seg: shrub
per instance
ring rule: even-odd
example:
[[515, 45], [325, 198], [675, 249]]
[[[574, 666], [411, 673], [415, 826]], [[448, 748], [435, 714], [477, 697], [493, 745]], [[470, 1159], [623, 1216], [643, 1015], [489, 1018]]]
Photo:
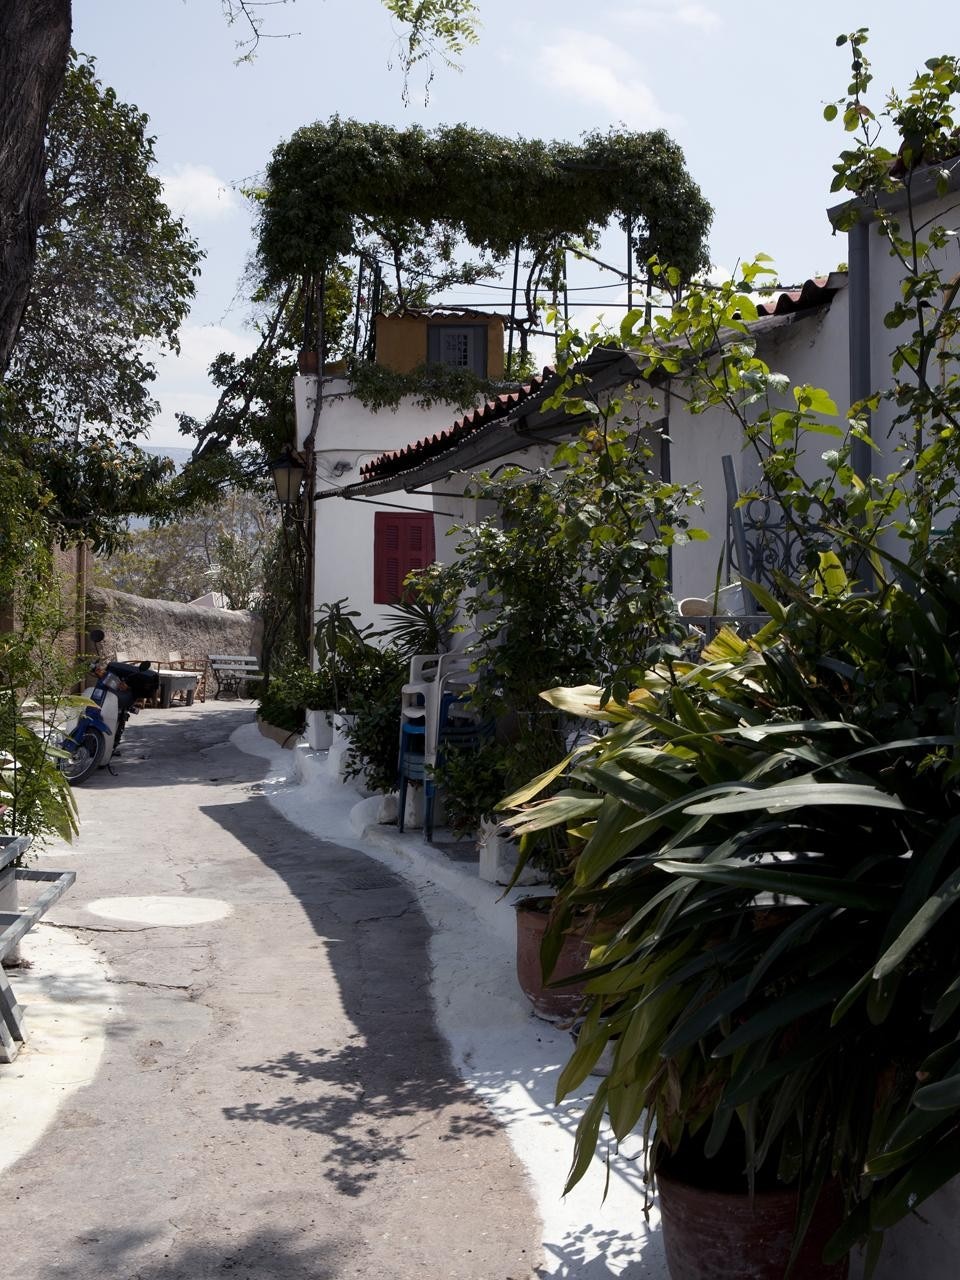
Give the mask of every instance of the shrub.
[[396, 788], [400, 723], [401, 688], [407, 677], [407, 662], [397, 649], [391, 648], [380, 650], [368, 646], [362, 659], [352, 664], [347, 677], [347, 709], [355, 714], [355, 719], [346, 732], [350, 747], [346, 760], [346, 777], [363, 777], [367, 786], [376, 791], [389, 792]]

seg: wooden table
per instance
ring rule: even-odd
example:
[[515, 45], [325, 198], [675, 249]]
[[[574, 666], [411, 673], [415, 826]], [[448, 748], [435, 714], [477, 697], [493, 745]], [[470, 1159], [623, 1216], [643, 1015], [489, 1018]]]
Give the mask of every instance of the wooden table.
[[169, 708], [173, 694], [181, 691], [185, 693], [185, 701], [188, 706], [193, 704], [200, 673], [195, 671], [160, 669], [158, 673], [159, 677], [159, 705], [161, 709]]

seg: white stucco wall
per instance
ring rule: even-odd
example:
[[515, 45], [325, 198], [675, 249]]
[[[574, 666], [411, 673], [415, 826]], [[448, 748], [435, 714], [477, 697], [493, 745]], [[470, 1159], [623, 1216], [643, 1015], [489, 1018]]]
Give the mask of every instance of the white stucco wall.
[[[411, 402], [401, 403], [396, 412], [386, 408], [374, 414], [351, 396], [348, 382], [340, 380], [326, 382], [316, 438], [317, 466], [317, 492], [358, 482], [362, 466], [384, 452], [397, 449], [450, 427], [458, 415], [450, 406], [437, 406], [427, 411]], [[413, 510], [430, 510], [434, 502], [431, 493], [409, 494], [384, 494], [383, 505], [331, 497], [315, 502], [314, 602], [318, 605], [346, 597], [361, 614], [360, 624], [383, 622], [385, 606], [373, 603], [373, 573], [374, 517], [377, 510], [391, 510], [394, 503]], [[317, 378], [298, 376], [294, 381], [298, 448], [302, 446], [312, 426]]]
[[[675, 482], [701, 486], [703, 507], [690, 521], [709, 532], [709, 542], [694, 542], [674, 551], [673, 564], [675, 597], [711, 595], [726, 537], [727, 500], [721, 461], [724, 454], [732, 456], [741, 491], [756, 485], [759, 473], [756, 455], [745, 443], [738, 421], [726, 411], [716, 408], [699, 415], [690, 415], [676, 396], [672, 400], [669, 430], [671, 441], [671, 477]], [[848, 407], [848, 302], [846, 289], [838, 292], [827, 309], [772, 331], [758, 340], [757, 353], [774, 372], [786, 374], [792, 386], [784, 399], [784, 407], [793, 407], [792, 387], [805, 383], [826, 389], [833, 397], [842, 416]], [[822, 453], [836, 442], [829, 436], [810, 436], [804, 468], [812, 475], [823, 471]]]
[[[909, 323], [901, 330], [889, 330], [884, 327], [883, 316], [901, 297], [900, 285], [904, 272], [899, 260], [889, 253], [888, 242], [873, 230], [870, 236], [871, 313], [873, 318], [871, 334], [871, 359], [873, 384], [877, 390], [892, 386], [891, 360], [898, 338], [906, 339], [912, 327]], [[931, 225], [938, 224], [955, 229], [960, 221], [957, 209], [957, 192], [946, 197], [929, 201], [913, 210], [917, 226], [926, 226], [928, 234]], [[945, 248], [930, 252], [931, 263], [940, 270], [945, 282], [955, 277], [960, 268], [960, 247], [955, 236]], [[878, 442], [885, 441], [888, 455], [896, 466], [896, 456], [892, 447], [896, 442], [896, 436], [890, 439], [889, 434], [896, 411], [893, 405], [881, 404], [874, 418], [874, 437]], [[901, 217], [903, 234], [907, 234], [907, 220], [905, 212]], [[935, 366], [930, 375], [936, 378]], [[910, 383], [909, 375], [903, 379]]]

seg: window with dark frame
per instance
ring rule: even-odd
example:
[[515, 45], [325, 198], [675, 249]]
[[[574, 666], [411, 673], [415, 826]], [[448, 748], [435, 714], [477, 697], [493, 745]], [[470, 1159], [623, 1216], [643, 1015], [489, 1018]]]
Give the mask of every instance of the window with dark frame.
[[435, 323], [427, 325], [427, 358], [429, 364], [442, 364], [468, 369], [479, 377], [487, 377], [487, 345], [488, 331], [486, 325], [452, 325]]

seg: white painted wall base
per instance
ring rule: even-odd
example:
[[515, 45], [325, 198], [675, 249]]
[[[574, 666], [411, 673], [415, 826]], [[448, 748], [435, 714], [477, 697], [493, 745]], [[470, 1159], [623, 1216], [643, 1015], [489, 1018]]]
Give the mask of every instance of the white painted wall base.
[[331, 747], [333, 739], [333, 721], [334, 715], [331, 710], [308, 709], [306, 713], [306, 737], [311, 749], [319, 751], [327, 750]]
[[[478, 838], [479, 866], [479, 876], [484, 881], [505, 886], [509, 884], [516, 866], [518, 853], [516, 846], [511, 839], [496, 835], [498, 828], [496, 824], [483, 821]], [[542, 873], [528, 864], [514, 883], [525, 886], [545, 883]]]

